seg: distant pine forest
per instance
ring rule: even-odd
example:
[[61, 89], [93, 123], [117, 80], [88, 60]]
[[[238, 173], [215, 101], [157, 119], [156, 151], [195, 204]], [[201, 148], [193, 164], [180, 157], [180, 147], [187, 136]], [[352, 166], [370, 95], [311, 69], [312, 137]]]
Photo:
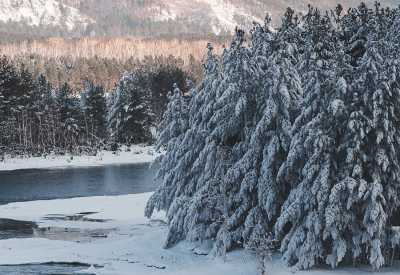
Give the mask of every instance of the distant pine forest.
[[127, 145], [152, 142], [155, 130], [167, 105], [169, 93], [174, 86], [179, 87], [185, 92], [195, 85], [195, 73], [184, 69], [182, 60], [174, 57], [147, 57], [142, 60], [130, 59], [124, 62], [115, 59], [85, 58], [65, 58], [47, 59], [42, 69], [37, 65], [42, 59], [35, 57], [31, 59], [14, 59], [4, 56], [0, 60], [0, 160], [7, 154], [25, 156], [68, 153], [94, 155], [100, 150], [117, 150], [121, 144]]

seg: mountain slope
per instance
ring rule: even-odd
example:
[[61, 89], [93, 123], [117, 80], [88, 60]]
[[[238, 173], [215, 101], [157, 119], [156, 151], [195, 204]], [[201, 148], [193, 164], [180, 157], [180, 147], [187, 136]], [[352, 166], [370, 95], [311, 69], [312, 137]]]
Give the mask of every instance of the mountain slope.
[[55, 0], [0, 0], [0, 21], [7, 22], [24, 23], [30, 26], [59, 26], [69, 31], [70, 31], [79, 26], [85, 26], [94, 22], [95, 21], [80, 13], [78, 9], [65, 5]]
[[[261, 21], [267, 12], [273, 16], [275, 24], [279, 24], [280, 17], [288, 6], [302, 12], [306, 11], [308, 3], [323, 9], [332, 8], [340, 1], [333, 0], [197, 0], [83, 0], [0, 0], [0, 23], [0, 38], [6, 39], [13, 36], [28, 38], [59, 36], [73, 37], [80, 36], [119, 36], [132, 35], [146, 37], [164, 36], [175, 37], [184, 35], [197, 36], [203, 36], [211, 34], [222, 34], [231, 33], [236, 26], [247, 27], [254, 21]], [[345, 0], [344, 7], [357, 6], [361, 0]], [[382, 0], [382, 5], [398, 5], [398, 0]], [[375, 0], [365, 0], [366, 3], [372, 6]]]

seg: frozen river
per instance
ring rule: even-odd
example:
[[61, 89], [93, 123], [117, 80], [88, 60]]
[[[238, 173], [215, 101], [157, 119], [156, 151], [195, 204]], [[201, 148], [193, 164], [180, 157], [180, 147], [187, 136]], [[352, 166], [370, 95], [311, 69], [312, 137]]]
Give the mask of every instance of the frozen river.
[[[155, 173], [155, 168], [150, 168], [148, 163], [142, 164], [130, 164], [101, 166], [95, 167], [55, 169], [39, 169], [8, 171], [0, 171], [0, 204], [5, 204], [14, 202], [70, 198], [77, 197], [102, 196], [133, 194], [149, 192], [155, 190], [155, 184], [153, 180]], [[37, 264], [14, 266], [0, 266], [0, 275], [23, 275], [54, 274], [61, 275], [72, 274], [83, 267], [79, 265], [60, 263], [50, 263], [46, 264]], [[29, 227], [25, 228], [17, 225], [17, 228], [18, 234], [9, 235], [12, 230], [7, 232], [0, 232], [0, 239], [18, 237], [29, 237], [32, 231]]]
[[116, 195], [133, 194], [149, 192], [155, 190], [155, 184], [153, 180], [155, 173], [155, 168], [149, 168], [149, 164], [112, 165], [95, 167], [55, 169], [41, 169], [6, 171], [0, 171], [0, 204], [4, 204], [12, 202], [55, 199], [66, 198], [111, 195]]

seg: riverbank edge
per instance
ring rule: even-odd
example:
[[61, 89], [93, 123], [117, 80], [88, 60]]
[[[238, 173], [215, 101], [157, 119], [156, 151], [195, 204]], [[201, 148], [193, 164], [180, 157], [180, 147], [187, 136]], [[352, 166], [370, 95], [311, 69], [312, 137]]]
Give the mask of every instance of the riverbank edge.
[[110, 165], [136, 164], [141, 163], [150, 163], [154, 161], [158, 155], [155, 151], [153, 146], [138, 145], [134, 145], [129, 147], [124, 147], [115, 152], [109, 151], [100, 151], [96, 156], [66, 154], [64, 155], [50, 155], [39, 157], [15, 157], [5, 156], [4, 160], [0, 162], [0, 171], [12, 171], [32, 169], [49, 169], [83, 167], [90, 167]]

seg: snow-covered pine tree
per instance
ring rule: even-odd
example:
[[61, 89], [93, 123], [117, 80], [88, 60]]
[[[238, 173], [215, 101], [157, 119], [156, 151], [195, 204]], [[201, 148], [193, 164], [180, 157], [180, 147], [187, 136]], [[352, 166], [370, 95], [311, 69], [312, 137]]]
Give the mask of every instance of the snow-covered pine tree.
[[[18, 74], [15, 68], [5, 56], [0, 59], [0, 126], [1, 130], [0, 135], [0, 139], [1, 145], [6, 147], [10, 147], [12, 143], [16, 142], [16, 133], [15, 129], [17, 129], [15, 114], [17, 103], [17, 98], [15, 92], [19, 83], [19, 79]], [[7, 148], [8, 151], [12, 148]]]
[[[346, 164], [341, 172], [343, 180], [336, 185], [333, 189], [327, 211], [327, 228], [325, 234], [337, 242], [328, 260], [331, 265], [336, 266], [345, 255], [346, 251], [350, 251], [354, 261], [368, 262], [376, 269], [388, 262], [386, 253], [393, 248], [393, 242], [389, 245], [394, 221], [399, 209], [398, 197], [399, 193], [399, 169], [398, 134], [399, 129], [398, 119], [399, 115], [398, 100], [399, 87], [395, 66], [388, 53], [392, 45], [385, 40], [384, 30], [390, 19], [382, 17], [382, 12], [377, 8], [375, 13], [362, 21], [369, 30], [366, 45], [366, 52], [361, 60], [355, 73], [357, 77], [351, 87], [354, 98], [348, 129], [347, 143], [343, 148], [346, 159], [341, 162]], [[345, 238], [350, 234], [352, 239]]]
[[[175, 139], [183, 135], [186, 131], [188, 127], [189, 122], [188, 115], [188, 99], [184, 96], [182, 92], [176, 84], [174, 84], [173, 90], [168, 96], [169, 101], [165, 112], [163, 116], [163, 120], [158, 127], [157, 141], [156, 150], [165, 149], [170, 144], [176, 144]], [[169, 149], [166, 150], [170, 151]]]
[[250, 49], [252, 58], [257, 65], [261, 71], [259, 73], [263, 72], [264, 74], [268, 70], [269, 60], [272, 51], [274, 38], [276, 30], [272, 26], [272, 20], [271, 15], [267, 14], [264, 20], [264, 25], [255, 22], [251, 31], [251, 42]]
[[108, 99], [107, 106], [108, 106], [107, 121], [107, 126], [108, 134], [110, 137], [111, 142], [115, 145], [122, 140], [122, 127], [124, 112], [124, 102], [128, 102], [128, 95], [126, 91], [121, 88], [122, 79], [120, 79], [120, 83]]
[[[335, 179], [336, 157], [336, 147], [340, 140], [342, 124], [346, 117], [345, 102], [347, 91], [346, 81], [343, 77], [347, 71], [346, 56], [339, 43], [335, 44], [332, 27], [328, 18], [320, 15], [318, 10], [311, 9], [306, 17], [305, 29], [310, 30], [305, 38], [308, 42], [301, 68], [305, 74], [303, 78], [304, 94], [301, 113], [297, 119], [291, 131], [292, 139], [289, 152], [286, 159], [278, 172], [278, 181], [289, 186], [286, 200], [283, 205], [275, 226], [275, 236], [281, 243], [281, 249], [285, 262], [297, 269], [307, 269], [324, 261], [326, 255], [323, 231], [325, 220], [324, 215], [329, 196], [330, 189]], [[333, 46], [339, 47], [337, 57], [329, 55]]]
[[398, 53], [400, 52], [400, 34], [398, 30], [400, 29], [400, 7], [393, 11], [392, 20], [393, 23], [391, 24], [384, 40], [388, 42], [388, 50], [387, 54], [386, 59], [391, 62], [396, 71], [395, 73], [398, 79], [400, 80], [400, 58]]
[[231, 147], [243, 140], [247, 129], [253, 122], [253, 118], [256, 113], [256, 92], [260, 89], [262, 72], [253, 59], [251, 50], [244, 45], [245, 39], [245, 32], [237, 28], [235, 37], [230, 48], [223, 53], [221, 60], [221, 72], [223, 77], [217, 91], [217, 100], [214, 106], [214, 113], [207, 127], [212, 130], [208, 143], [214, 143], [219, 146]]
[[354, 260], [370, 263], [374, 268], [378, 269], [388, 262], [386, 256], [389, 240], [391, 236], [394, 219], [400, 208], [400, 185], [399, 136], [400, 126], [397, 119], [400, 115], [399, 100], [400, 93], [399, 84], [392, 69], [381, 54], [387, 46], [382, 40], [375, 41], [371, 37], [366, 52], [356, 72], [357, 77], [351, 88], [355, 98], [352, 108], [348, 125], [348, 135], [345, 139], [346, 143], [342, 148], [345, 158], [342, 162], [345, 166], [340, 171], [342, 180], [333, 186], [326, 213], [326, 223], [325, 236], [333, 241], [333, 250], [327, 261], [334, 267], [350, 252]]
[[276, 34], [276, 41], [281, 44], [285, 44], [285, 50], [292, 63], [297, 67], [300, 65], [300, 57], [304, 50], [304, 46], [305, 44], [303, 36], [304, 31], [302, 27], [301, 19], [300, 19], [298, 14], [296, 14], [294, 10], [288, 7], [285, 13], [282, 18], [282, 22], [280, 27]]
[[108, 116], [108, 127], [111, 132], [111, 138], [120, 143], [130, 144], [144, 142], [151, 140], [151, 131], [153, 115], [149, 101], [151, 95], [147, 85], [142, 81], [145, 81], [144, 73], [126, 73], [120, 80], [115, 91], [116, 94]]
[[201, 150], [191, 170], [196, 175], [190, 183], [190, 189], [194, 191], [191, 201], [190, 216], [190, 227], [188, 233], [188, 239], [193, 240], [214, 239], [223, 222], [222, 212], [223, 206], [221, 199], [222, 195], [220, 185], [227, 169], [235, 159], [239, 156], [242, 145], [245, 141], [247, 133], [254, 123], [254, 117], [256, 113], [256, 92], [260, 89], [261, 77], [261, 71], [252, 58], [252, 52], [244, 43], [244, 31], [237, 29], [235, 37], [232, 42], [230, 48], [225, 50], [221, 58], [221, 76], [219, 84], [216, 88], [215, 102], [206, 111], [212, 111], [211, 116], [204, 128], [207, 134], [204, 146]]
[[[164, 157], [172, 162], [162, 165], [158, 174], [161, 184], [154, 196], [149, 201], [146, 210], [146, 216], [150, 217], [155, 209], [160, 210], [166, 210], [169, 224], [169, 232], [164, 246], [168, 248], [191, 235], [191, 239], [206, 238], [204, 230], [200, 229], [196, 226], [198, 222], [198, 216], [196, 215], [197, 205], [193, 203], [193, 198], [200, 187], [195, 184], [204, 171], [196, 168], [196, 162], [205, 146], [207, 138], [210, 133], [207, 126], [213, 114], [213, 108], [216, 98], [216, 92], [220, 81], [219, 62], [213, 52], [213, 47], [209, 43], [207, 58], [204, 68], [204, 79], [196, 89], [193, 94], [189, 107], [189, 122], [188, 129], [181, 138], [176, 139], [177, 143], [174, 147], [179, 149], [175, 151], [167, 150]], [[208, 226], [206, 235], [215, 235], [216, 231], [212, 226]], [[213, 196], [205, 196], [206, 199], [214, 200]], [[210, 154], [210, 158], [215, 157]], [[214, 221], [219, 220], [215, 217]]]
[[[379, 43], [370, 43], [376, 39], [381, 40], [376, 32], [364, 30], [371, 27], [371, 19], [365, 18], [370, 12], [364, 9], [360, 13], [360, 21], [365, 24], [363, 32], [358, 33], [359, 38], [369, 33], [367, 43], [360, 44], [365, 50], [360, 63], [357, 59], [361, 53], [354, 55], [354, 42], [351, 46], [352, 62], [339, 56], [338, 64], [332, 64], [335, 69], [334, 78], [328, 78], [324, 85], [317, 85], [319, 97], [305, 97], [310, 107], [317, 98], [319, 112], [312, 112], [306, 109], [298, 120], [300, 127], [294, 127], [294, 134], [289, 155], [280, 173], [284, 177], [293, 179], [294, 186], [285, 204], [275, 227], [276, 235], [282, 239], [281, 248], [287, 263], [301, 269], [309, 268], [324, 261], [334, 267], [344, 261], [368, 262], [375, 268], [381, 267], [385, 262], [385, 253], [388, 241], [393, 231], [388, 222], [389, 216], [398, 206], [394, 198], [398, 196], [398, 134], [398, 87], [395, 80], [380, 54], [384, 47]], [[347, 65], [351, 64], [358, 66], [353, 70]]]
[[[293, 137], [287, 158], [281, 168], [278, 176], [280, 181], [286, 181], [290, 188], [287, 198], [283, 205], [275, 226], [275, 236], [281, 243], [281, 249], [285, 262], [297, 269], [306, 269], [314, 266], [324, 261], [326, 253], [323, 236], [324, 222], [324, 213], [329, 196], [330, 189], [336, 176], [335, 171], [336, 165], [335, 161], [337, 142], [341, 135], [341, 126], [345, 120], [346, 116], [344, 101], [346, 90], [345, 80], [338, 77], [324, 83], [319, 92], [324, 93], [320, 98], [315, 96], [313, 100], [318, 100], [319, 110], [314, 116], [307, 115], [303, 116], [308, 119]], [[309, 103], [316, 105], [313, 101]]]
[[106, 137], [106, 118], [107, 114], [104, 88], [101, 86], [95, 85], [91, 82], [87, 81], [84, 90], [81, 96], [81, 103], [84, 113], [86, 129], [87, 142], [91, 141], [92, 145], [97, 145], [102, 142], [103, 142]]
[[203, 130], [204, 146], [200, 150], [198, 156], [190, 170], [191, 178], [187, 185], [186, 195], [190, 198], [186, 218], [187, 227], [186, 238], [190, 240], [214, 239], [223, 222], [222, 211], [223, 207], [221, 196], [220, 184], [232, 161], [238, 157], [238, 152], [245, 139], [247, 133], [254, 122], [254, 117], [257, 111], [256, 104], [256, 91], [260, 89], [261, 71], [252, 58], [250, 49], [244, 45], [244, 31], [237, 29], [236, 34], [230, 48], [224, 51], [221, 60], [221, 77], [215, 91], [214, 102], [210, 102], [205, 110], [209, 121], [205, 120], [203, 113], [200, 121], [197, 117], [195, 121], [199, 121]]
[[[297, 145], [300, 149], [304, 141], [300, 139], [304, 133], [300, 130], [303, 127], [319, 114], [325, 106], [326, 94], [323, 90], [331, 85], [330, 83], [331, 79], [334, 74], [334, 68], [346, 71], [353, 69], [342, 59], [340, 64], [335, 62], [336, 57], [332, 54], [336, 49], [342, 56], [344, 53], [344, 44], [339, 42], [338, 35], [335, 31], [329, 18], [322, 15], [318, 9], [309, 6], [309, 10], [307, 14], [304, 18], [303, 29], [304, 27], [304, 40], [306, 41], [303, 54], [300, 58], [299, 66], [299, 70], [301, 74], [303, 90], [303, 97], [300, 106], [301, 111], [296, 118], [291, 130], [291, 134], [292, 139], [301, 141]], [[287, 162], [282, 166], [278, 175], [279, 181], [289, 181], [293, 176], [289, 168], [296, 168], [297, 164]], [[291, 160], [301, 164], [304, 157], [300, 152], [296, 152]], [[342, 65], [344, 68], [337, 68]]]
[[70, 86], [65, 82], [58, 91], [56, 95], [57, 107], [57, 111], [59, 115], [59, 121], [61, 125], [61, 132], [58, 133], [59, 139], [58, 143], [61, 147], [70, 151], [77, 149], [79, 141], [78, 140], [80, 131], [82, 130], [80, 123], [81, 119], [81, 114], [79, 101], [71, 95], [73, 92]]
[[374, 28], [393, 29], [389, 20], [385, 18], [390, 12], [383, 12], [377, 4], [374, 11], [363, 5], [342, 16], [340, 6], [331, 15], [335, 21], [313, 8], [301, 21], [289, 8], [280, 27], [275, 34], [268, 26], [255, 25], [250, 48], [244, 47], [242, 33], [238, 32], [230, 49], [225, 50], [220, 64], [210, 50], [205, 68], [205, 78], [196, 89], [189, 106], [188, 129], [173, 135], [167, 131], [163, 142], [167, 147], [159, 175], [161, 186], [149, 202], [145, 214], [150, 217], [154, 209], [166, 210], [170, 227], [165, 245], [169, 247], [184, 239], [193, 240], [216, 239], [215, 250], [222, 253], [235, 247], [250, 246], [254, 243], [269, 244], [268, 231], [272, 230], [287, 263], [298, 269], [306, 269], [321, 263], [328, 263], [335, 267], [343, 261], [366, 261], [376, 268], [381, 266], [388, 251], [393, 252], [400, 239], [395, 220], [398, 215], [398, 144], [398, 89], [397, 64], [381, 57], [385, 51], [397, 52], [384, 43], [382, 31], [377, 32]]
[[[286, 155], [290, 142], [289, 134], [291, 125], [296, 115], [302, 93], [300, 78], [292, 61], [293, 45], [282, 40], [279, 36], [275, 37], [270, 33], [268, 23], [263, 29], [257, 27], [253, 34], [255, 40], [253, 46], [258, 47], [257, 43], [264, 43], [263, 47], [270, 50], [264, 52], [265, 56], [260, 60], [267, 60], [263, 63], [265, 71], [252, 73], [251, 79], [259, 80], [261, 76], [263, 80], [253, 93], [257, 97], [256, 108], [252, 113], [253, 115], [248, 122], [251, 127], [248, 134], [244, 152], [241, 157], [228, 171], [223, 183], [225, 199], [225, 224], [219, 233], [216, 248], [222, 252], [253, 241], [261, 236], [266, 238], [273, 224], [273, 220], [280, 208], [284, 187], [276, 182], [276, 174]], [[260, 32], [263, 33], [264, 38], [259, 42]], [[258, 61], [261, 57], [256, 57]]]
[[156, 150], [165, 152], [156, 160], [157, 164], [160, 168], [156, 176], [161, 182], [160, 186], [150, 199], [145, 210], [147, 216], [151, 216], [154, 209], [153, 208], [167, 210], [172, 200], [171, 187], [166, 185], [167, 181], [166, 180], [168, 173], [174, 169], [176, 164], [179, 160], [179, 154], [178, 154], [182, 140], [189, 126], [189, 118], [188, 99], [186, 99], [179, 88], [175, 83], [173, 92], [168, 95], [169, 100], [166, 111], [163, 116], [163, 118], [157, 130], [157, 137]]
[[32, 123], [34, 133], [32, 139], [34, 139], [35, 144], [39, 153], [43, 153], [48, 152], [55, 147], [55, 143], [53, 138], [56, 134], [54, 127], [55, 104], [56, 104], [54, 99], [52, 96], [52, 89], [50, 84], [44, 75], [40, 75], [35, 81], [34, 85], [35, 87], [34, 92], [31, 98], [32, 104], [32, 111], [34, 115]]
[[[174, 90], [168, 94], [169, 101], [167, 107], [167, 109], [163, 116], [163, 119], [157, 129], [157, 136], [156, 151], [166, 151], [156, 161], [160, 168], [156, 177], [157, 178], [162, 179], [164, 174], [173, 169], [177, 161], [177, 152], [179, 151], [179, 147], [186, 132], [189, 126], [189, 114], [188, 105], [190, 96], [184, 96], [182, 92], [176, 84], [174, 84]], [[152, 212], [154, 207], [158, 209], [165, 209], [167, 204], [165, 195], [169, 192], [160, 187], [152, 197], [152, 203], [148, 202], [148, 207], [153, 209], [146, 209], [146, 212]]]

